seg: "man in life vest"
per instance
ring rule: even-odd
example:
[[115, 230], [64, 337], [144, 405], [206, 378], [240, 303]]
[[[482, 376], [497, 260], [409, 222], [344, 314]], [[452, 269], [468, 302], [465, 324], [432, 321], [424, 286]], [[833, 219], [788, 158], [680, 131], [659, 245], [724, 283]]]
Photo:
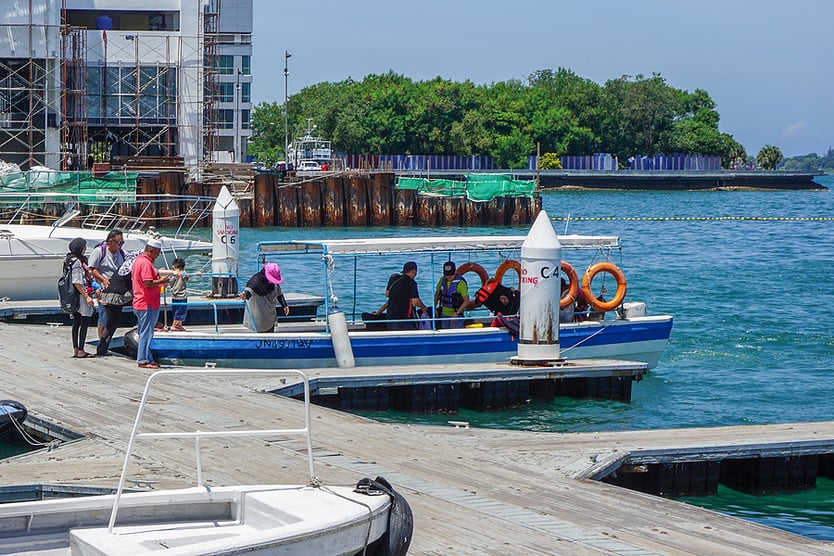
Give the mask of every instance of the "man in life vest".
[[520, 305], [520, 293], [513, 288], [505, 286], [495, 279], [491, 277], [477, 292], [474, 300], [469, 301], [465, 306], [465, 309], [471, 309], [482, 305], [486, 307], [494, 313], [506, 316], [517, 315]]
[[467, 282], [463, 277], [456, 274], [456, 264], [451, 261], [446, 261], [443, 266], [443, 275], [438, 282], [435, 290], [434, 305], [437, 308], [435, 314], [441, 316], [437, 326], [444, 329], [459, 328], [464, 328], [464, 322], [462, 317], [463, 309], [469, 300]]

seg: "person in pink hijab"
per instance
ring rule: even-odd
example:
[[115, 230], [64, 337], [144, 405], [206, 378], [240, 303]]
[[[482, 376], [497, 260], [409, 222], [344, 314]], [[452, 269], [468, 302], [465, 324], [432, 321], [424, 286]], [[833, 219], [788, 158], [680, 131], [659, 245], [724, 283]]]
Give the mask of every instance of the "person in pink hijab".
[[266, 263], [261, 270], [250, 278], [240, 297], [246, 301], [246, 309], [244, 315], [244, 326], [259, 333], [273, 332], [277, 317], [276, 302], [282, 306], [284, 316], [288, 316], [290, 311], [280, 285], [283, 281], [280, 267], [275, 263]]

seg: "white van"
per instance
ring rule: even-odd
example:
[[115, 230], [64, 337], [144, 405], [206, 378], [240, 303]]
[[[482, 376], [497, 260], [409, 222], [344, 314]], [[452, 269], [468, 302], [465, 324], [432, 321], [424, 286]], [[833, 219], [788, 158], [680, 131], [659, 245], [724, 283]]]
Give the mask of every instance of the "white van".
[[297, 171], [321, 171], [321, 166], [318, 162], [311, 160], [300, 161]]

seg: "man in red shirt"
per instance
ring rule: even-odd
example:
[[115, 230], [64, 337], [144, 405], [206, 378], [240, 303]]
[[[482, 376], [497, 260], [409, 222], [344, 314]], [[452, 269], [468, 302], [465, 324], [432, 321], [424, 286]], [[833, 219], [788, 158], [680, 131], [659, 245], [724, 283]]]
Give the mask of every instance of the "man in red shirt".
[[137, 350], [137, 357], [138, 367], [154, 369], [159, 368], [159, 364], [154, 361], [149, 347], [154, 333], [154, 328], [159, 315], [161, 286], [168, 281], [169, 276], [160, 277], [154, 265], [154, 261], [160, 254], [162, 245], [158, 239], [152, 239], [147, 242], [144, 252], [136, 258], [132, 268], [133, 310], [137, 318], [139, 338]]

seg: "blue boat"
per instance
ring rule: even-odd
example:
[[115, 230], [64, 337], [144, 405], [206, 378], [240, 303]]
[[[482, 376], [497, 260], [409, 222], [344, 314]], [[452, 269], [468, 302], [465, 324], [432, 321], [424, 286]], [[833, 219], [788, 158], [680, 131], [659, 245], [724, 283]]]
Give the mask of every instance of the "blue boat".
[[[334, 346], [333, 333], [327, 319], [323, 317], [309, 322], [276, 323], [276, 332], [255, 334], [242, 326], [189, 327], [187, 332], [156, 332], [150, 348], [158, 361], [166, 364], [202, 366], [209, 362], [221, 367], [260, 368], [322, 368], [339, 366], [338, 339]], [[499, 270], [513, 267], [514, 256], [517, 260], [525, 236], [472, 236], [468, 237], [435, 237], [344, 240], [264, 242], [258, 245], [259, 263], [278, 257], [286, 263], [287, 257], [299, 255], [309, 257], [313, 264], [324, 262], [324, 316], [332, 312], [333, 288], [349, 281], [342, 278], [335, 280], [332, 275], [337, 260], [356, 259], [343, 266], [354, 273], [352, 288], [368, 279], [356, 278], [357, 269], [367, 268], [364, 258], [390, 254], [406, 255], [410, 258], [426, 257], [425, 268], [435, 269], [451, 258], [470, 262], [465, 266], [483, 278], [487, 273], [476, 260], [495, 265]], [[485, 311], [469, 314], [470, 326], [462, 329], [439, 329], [435, 320], [428, 330], [389, 331], [360, 320], [347, 322], [347, 336], [355, 367], [419, 365], [443, 363], [500, 363], [517, 354], [518, 331], [501, 325]], [[615, 309], [607, 311], [608, 319], [598, 310], [589, 320], [560, 323], [560, 346], [562, 357], [573, 359], [614, 359], [645, 362], [651, 368], [657, 365], [671, 333], [673, 319], [671, 315], [650, 316], [645, 314], [645, 304], [620, 300]], [[559, 236], [563, 250], [588, 251], [597, 260], [602, 252], [608, 260], [612, 251], [620, 248], [619, 238], [612, 236]]]

